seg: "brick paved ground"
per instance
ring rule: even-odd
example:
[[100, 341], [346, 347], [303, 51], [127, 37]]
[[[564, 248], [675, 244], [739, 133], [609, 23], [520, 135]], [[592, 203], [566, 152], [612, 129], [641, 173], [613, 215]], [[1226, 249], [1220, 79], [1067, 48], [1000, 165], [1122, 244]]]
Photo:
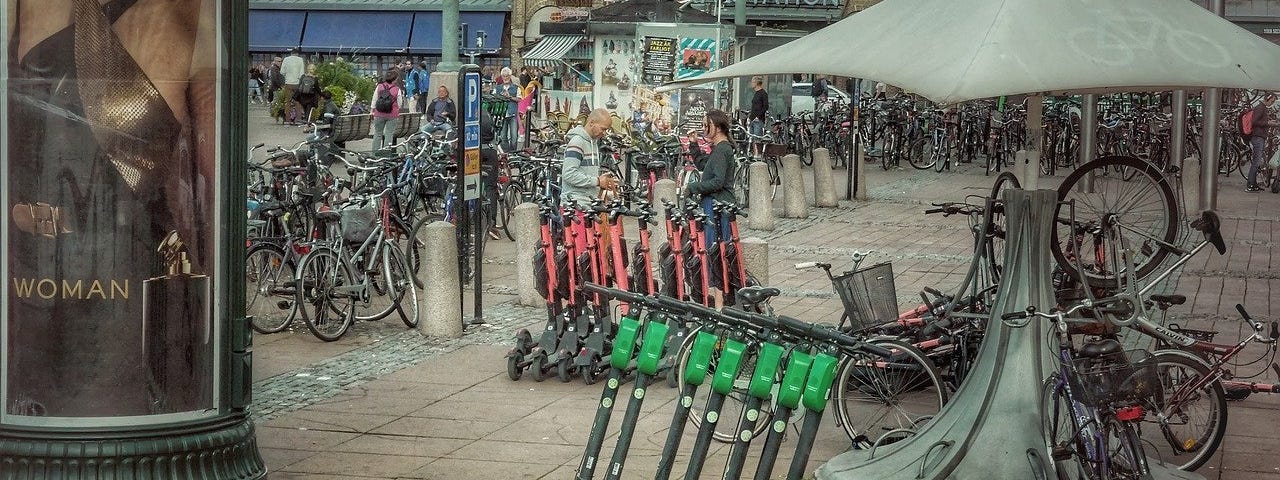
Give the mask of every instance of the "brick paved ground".
[[[543, 311], [513, 304], [514, 258], [511, 242], [490, 242], [485, 278], [486, 325], [469, 327], [465, 338], [449, 341], [423, 338], [393, 320], [357, 324], [341, 342], [321, 343], [303, 328], [255, 338], [255, 412], [260, 447], [274, 478], [571, 479], [584, 445], [601, 387], [550, 380], [540, 383], [527, 378], [515, 383], [506, 378], [504, 357], [516, 328], [540, 328]], [[853, 250], [875, 250], [871, 261], [893, 261], [899, 301], [906, 306], [923, 286], [955, 286], [967, 268], [971, 239], [965, 219], [926, 217], [920, 213], [931, 201], [952, 201], [987, 191], [990, 179], [966, 167], [949, 175], [911, 171], [882, 172], [877, 167], [868, 169], [872, 202], [842, 202], [839, 208], [813, 209], [808, 219], [780, 220], [776, 232], [744, 232], [770, 240], [770, 280], [786, 293], [773, 304], [782, 313], [811, 320], [837, 319], [841, 308], [821, 271], [795, 271], [791, 266], [802, 261], [829, 261], [844, 269]], [[1190, 299], [1168, 319], [1190, 327], [1218, 329], [1225, 340], [1239, 338], [1234, 303], [1244, 303], [1257, 318], [1270, 319], [1280, 314], [1280, 304], [1271, 302], [1273, 288], [1280, 293], [1280, 259], [1274, 212], [1280, 210], [1280, 195], [1243, 193], [1240, 177], [1224, 178], [1220, 203], [1228, 255], [1202, 252], [1166, 288]], [[1228, 435], [1218, 455], [1199, 472], [1211, 479], [1280, 479], [1280, 443], [1274, 435], [1280, 398], [1256, 395], [1231, 405]], [[654, 385], [645, 403], [627, 468], [626, 478], [643, 478], [654, 468], [673, 408], [674, 391]], [[250, 142], [280, 143], [302, 137], [295, 127], [273, 126], [260, 110], [252, 110]], [[809, 465], [812, 469], [850, 445], [833, 421], [825, 421]], [[708, 479], [723, 466], [728, 449], [716, 443], [706, 469]], [[621, 403], [603, 453], [611, 454]], [[1263, 352], [1253, 348], [1240, 358], [1255, 358]], [[1270, 372], [1259, 381], [1277, 382]], [[1055, 187], [1056, 179], [1046, 179], [1044, 187]], [[788, 457], [774, 473], [784, 471]]]

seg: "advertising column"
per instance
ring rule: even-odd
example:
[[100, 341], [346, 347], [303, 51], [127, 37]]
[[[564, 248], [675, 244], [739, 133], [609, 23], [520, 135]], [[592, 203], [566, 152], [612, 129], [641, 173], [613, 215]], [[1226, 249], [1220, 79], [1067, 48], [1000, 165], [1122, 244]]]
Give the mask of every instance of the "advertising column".
[[112, 460], [126, 451], [132, 460], [192, 458], [182, 471], [238, 472], [229, 478], [260, 478], [264, 473], [246, 412], [251, 349], [243, 312], [243, 278], [228, 267], [242, 264], [244, 226], [243, 169], [232, 167], [245, 150], [244, 124], [244, 66], [240, 55], [229, 61], [228, 52], [244, 52], [245, 1], [183, 0], [161, 4], [129, 0], [102, 5], [96, 0], [8, 0], [2, 15], [8, 28], [3, 72], [6, 100], [1, 108], [0, 151], [2, 273], [5, 284], [0, 321], [0, 465], [22, 464], [27, 453], [8, 449], [23, 442], [50, 445], [26, 451], [62, 452], [67, 458], [41, 457], [50, 469], [66, 468], [65, 478], [80, 478], [80, 466]]

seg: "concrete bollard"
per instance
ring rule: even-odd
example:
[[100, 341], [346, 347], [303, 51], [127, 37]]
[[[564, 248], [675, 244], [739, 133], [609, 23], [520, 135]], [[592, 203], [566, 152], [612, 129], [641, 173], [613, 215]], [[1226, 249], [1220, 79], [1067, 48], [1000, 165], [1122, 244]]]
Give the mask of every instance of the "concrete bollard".
[[762, 239], [755, 237], [749, 237], [741, 240], [740, 244], [742, 250], [741, 257], [748, 275], [753, 276], [759, 281], [761, 285], [769, 285], [769, 261], [768, 242]]
[[815, 200], [815, 207], [834, 207], [838, 205], [834, 180], [832, 173], [831, 162], [829, 151], [825, 148], [817, 148], [812, 151], [813, 157], [813, 161]]
[[674, 203], [677, 201], [677, 187], [675, 181], [671, 179], [663, 179], [655, 182], [652, 208], [657, 214], [655, 221], [657, 224], [651, 228], [651, 245], [654, 250], [665, 241], [667, 237], [666, 224], [666, 213], [664, 201]]
[[422, 267], [426, 273], [423, 298], [425, 305], [424, 319], [419, 325], [419, 332], [426, 336], [452, 338], [458, 338], [463, 335], [462, 314], [459, 304], [461, 292], [459, 281], [459, 257], [455, 234], [455, 225], [444, 221], [436, 221], [426, 226], [424, 242], [431, 247], [425, 249]]
[[526, 306], [544, 306], [546, 302], [536, 289], [536, 277], [533, 261], [535, 253], [541, 242], [540, 217], [538, 205], [531, 203], [523, 203], [514, 209], [511, 221], [511, 228], [515, 237], [517, 280], [517, 288], [520, 304]]
[[775, 229], [775, 214], [771, 197], [772, 187], [767, 164], [761, 161], [755, 161], [750, 164], [749, 169], [750, 190], [749, 195], [750, 215], [748, 219], [749, 229], [771, 231]]
[[1182, 163], [1181, 169], [1182, 179], [1182, 189], [1186, 211], [1182, 214], [1189, 218], [1196, 218], [1200, 213], [1200, 192], [1199, 187], [1201, 180], [1201, 160], [1197, 155], [1193, 155], [1186, 158]]
[[804, 180], [802, 175], [801, 162], [799, 156], [794, 154], [788, 154], [782, 158], [782, 185], [784, 197], [784, 218], [808, 218], [808, 203], [805, 191]]

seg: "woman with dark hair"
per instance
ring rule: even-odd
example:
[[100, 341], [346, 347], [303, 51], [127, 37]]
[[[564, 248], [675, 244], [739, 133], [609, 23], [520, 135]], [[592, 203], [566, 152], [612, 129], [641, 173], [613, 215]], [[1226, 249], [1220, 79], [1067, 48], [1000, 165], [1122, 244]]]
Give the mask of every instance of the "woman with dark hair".
[[[398, 118], [400, 111], [399, 97], [401, 90], [396, 84], [399, 74], [398, 68], [394, 67], [385, 70], [382, 81], [375, 89], [373, 100], [371, 104], [375, 106], [371, 114], [373, 118], [373, 150], [378, 150], [393, 145], [396, 124], [394, 120]], [[389, 111], [382, 111], [378, 110], [379, 98], [383, 91], [388, 92], [392, 100]]]
[[[725, 112], [718, 110], [710, 110], [705, 117], [703, 134], [713, 146], [702, 165], [701, 180], [689, 184], [687, 188], [690, 194], [700, 195], [703, 208], [709, 218], [705, 228], [706, 246], [708, 250], [721, 240], [721, 235], [729, 235], [729, 227], [727, 218], [715, 223], [712, 208], [715, 202], [736, 204], [737, 200], [733, 192], [732, 183], [735, 166], [733, 143], [730, 138], [730, 118]], [[716, 286], [722, 283], [718, 258], [708, 256], [709, 292], [716, 308], [723, 305], [723, 293]]]

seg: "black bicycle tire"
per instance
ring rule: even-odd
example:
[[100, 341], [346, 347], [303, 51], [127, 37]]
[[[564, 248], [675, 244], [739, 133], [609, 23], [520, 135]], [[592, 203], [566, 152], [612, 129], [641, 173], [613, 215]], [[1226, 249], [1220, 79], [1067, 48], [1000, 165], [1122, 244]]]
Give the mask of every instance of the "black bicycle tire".
[[[318, 297], [310, 294], [313, 288], [296, 288], [298, 309], [304, 323], [312, 334], [323, 341], [330, 342], [340, 339], [350, 328], [354, 319], [355, 300], [351, 298], [350, 305], [340, 308], [334, 308], [327, 299], [327, 295]], [[305, 284], [309, 277], [307, 271], [323, 257], [329, 257], [329, 261], [333, 263], [332, 267], [336, 267], [335, 278], [340, 284], [353, 284], [354, 280], [347, 262], [338, 253], [327, 247], [317, 247], [303, 257], [298, 266], [298, 282]], [[319, 314], [322, 312], [337, 314], [341, 315], [339, 327], [336, 333], [322, 332], [318, 325], [323, 320], [328, 320]], [[310, 315], [304, 305], [312, 305], [311, 298], [316, 298], [316, 311]], [[324, 269], [317, 272], [327, 274], [328, 270], [324, 264], [315, 268]]]
[[1016, 175], [1012, 172], [1005, 171], [1000, 173], [993, 182], [993, 186], [991, 191], [990, 198], [1001, 200], [1000, 195], [1004, 188], [1021, 189], [1020, 183]]
[[[251, 317], [250, 325], [253, 330], [262, 334], [276, 333], [287, 329], [297, 314], [297, 307], [296, 298], [288, 298], [291, 305], [288, 312], [280, 317], [269, 317], [253, 314], [252, 308], [258, 299], [269, 301], [274, 295], [259, 298], [256, 294], [251, 294], [249, 290], [253, 283], [250, 278], [246, 278], [246, 299], [245, 303], [246, 315]], [[278, 281], [284, 281], [291, 285], [295, 284], [296, 269], [293, 261], [280, 246], [270, 243], [257, 243], [246, 252], [246, 263], [245, 272], [248, 277], [252, 272], [253, 258], [261, 252], [268, 252], [279, 257], [281, 264], [281, 271], [278, 275]], [[268, 322], [268, 318], [278, 318], [279, 321]], [[286, 267], [288, 271], [287, 277], [284, 273]], [[265, 305], [270, 309], [270, 304]], [[295, 297], [291, 293], [289, 297]]]
[[[1079, 431], [1080, 427], [1073, 413], [1068, 410], [1064, 412], [1060, 409], [1068, 406], [1070, 402], [1057, 387], [1059, 375], [1055, 373], [1045, 380], [1041, 387], [1040, 401], [1042, 422], [1042, 433], [1045, 438], [1045, 445], [1053, 476], [1060, 480], [1073, 480], [1090, 477], [1081, 463], [1081, 458], [1084, 447], [1074, 433]], [[1071, 447], [1072, 452], [1069, 458], [1058, 460], [1053, 459], [1053, 454], [1059, 441], [1057, 434], [1063, 427], [1072, 436]], [[1070, 425], [1057, 425], [1064, 418]], [[1077, 470], [1073, 475], [1064, 470]]]
[[[1163, 450], [1152, 448], [1147, 449], [1149, 456], [1161, 455], [1160, 459], [1177, 466], [1180, 470], [1191, 471], [1196, 470], [1214, 457], [1225, 435], [1229, 413], [1223, 388], [1219, 381], [1215, 381], [1206, 386], [1208, 390], [1201, 389], [1199, 398], [1205, 398], [1215, 405], [1213, 417], [1213, 424], [1209, 432], [1209, 437], [1200, 443], [1205, 446], [1195, 455], [1184, 462], [1163, 458]], [[1210, 375], [1210, 371], [1200, 359], [1194, 358], [1184, 351], [1154, 351], [1152, 355], [1163, 387], [1170, 387], [1166, 382], [1167, 369], [1175, 365], [1192, 371], [1201, 378]], [[1144, 443], [1154, 447], [1160, 445], [1159, 441], [1169, 442], [1169, 438], [1151, 423], [1159, 405], [1147, 405], [1148, 411], [1140, 429], [1140, 436], [1144, 438]], [[1143, 435], [1143, 432], [1150, 432], [1151, 436]], [[1166, 389], [1162, 388], [1162, 393], [1168, 393]], [[1187, 379], [1193, 381], [1195, 377]]]
[[[1075, 192], [1076, 184], [1086, 178], [1090, 170], [1098, 169], [1105, 170], [1109, 167], [1134, 169], [1152, 179], [1167, 208], [1163, 209], [1165, 226], [1164, 232], [1149, 233], [1156, 235], [1166, 244], [1175, 244], [1178, 222], [1177, 203], [1167, 179], [1153, 166], [1134, 157], [1111, 156], [1100, 158], [1082, 165], [1065, 178], [1058, 189], [1058, 198], [1061, 203]], [[1080, 276], [1075, 264], [1067, 259], [1063, 250], [1059, 233], [1060, 228], [1054, 228], [1051, 247], [1054, 258], [1061, 269], [1079, 282]], [[1135, 278], [1140, 281], [1158, 267], [1172, 251], [1163, 245], [1158, 245], [1151, 256], [1136, 269]], [[1112, 276], [1090, 276], [1089, 283], [1092, 287], [1115, 288], [1119, 285], [1119, 279]], [[1065, 219], [1066, 205], [1059, 203], [1057, 218]]]
[[500, 199], [501, 203], [501, 207], [499, 215], [502, 230], [505, 236], [511, 241], [515, 241], [514, 235], [511, 230], [510, 226], [510, 222], [514, 215], [514, 211], [524, 200], [524, 194], [521, 187], [515, 184], [508, 184], [505, 188]]
[[[418, 326], [420, 318], [420, 304], [416, 285], [404, 255], [396, 244], [388, 242], [384, 260], [385, 278], [390, 289], [398, 289], [402, 285], [400, 275], [407, 277], [408, 281], [408, 289], [394, 294], [395, 298], [394, 302], [396, 311], [407, 328], [414, 328]], [[409, 303], [409, 307], [404, 306]]]
[[[843, 356], [840, 361], [835, 389], [832, 398], [835, 403], [838, 422], [843, 428], [847, 436], [855, 442], [862, 440], [873, 442], [878, 439], [869, 437], [876, 432], [885, 432], [892, 428], [902, 428], [906, 425], [900, 422], [897, 426], [879, 425], [878, 429], [864, 431], [855, 427], [855, 423], [861, 425], [870, 415], [850, 412], [850, 387], [856, 384], [848, 379], [865, 376], [854, 370], [861, 367], [853, 361], [854, 356]], [[928, 410], [911, 421], [912, 425], [918, 425], [919, 419], [936, 415], [947, 403], [949, 394], [947, 385], [933, 361], [917, 348], [903, 341], [888, 339], [874, 339], [867, 342], [887, 349], [895, 350], [901, 355], [911, 358], [913, 364], [921, 366], [923, 373], [936, 392], [937, 408]], [[893, 402], [882, 402], [887, 406], [901, 408], [904, 403], [895, 392]], [[876, 388], [875, 393], [879, 394], [885, 392], [888, 388]], [[901, 357], [895, 357], [894, 363], [902, 363]], [[932, 402], [928, 395], [923, 399], [927, 404]], [[911, 387], [909, 391], [916, 392], [919, 388]], [[873, 405], [878, 402], [866, 402]]]

